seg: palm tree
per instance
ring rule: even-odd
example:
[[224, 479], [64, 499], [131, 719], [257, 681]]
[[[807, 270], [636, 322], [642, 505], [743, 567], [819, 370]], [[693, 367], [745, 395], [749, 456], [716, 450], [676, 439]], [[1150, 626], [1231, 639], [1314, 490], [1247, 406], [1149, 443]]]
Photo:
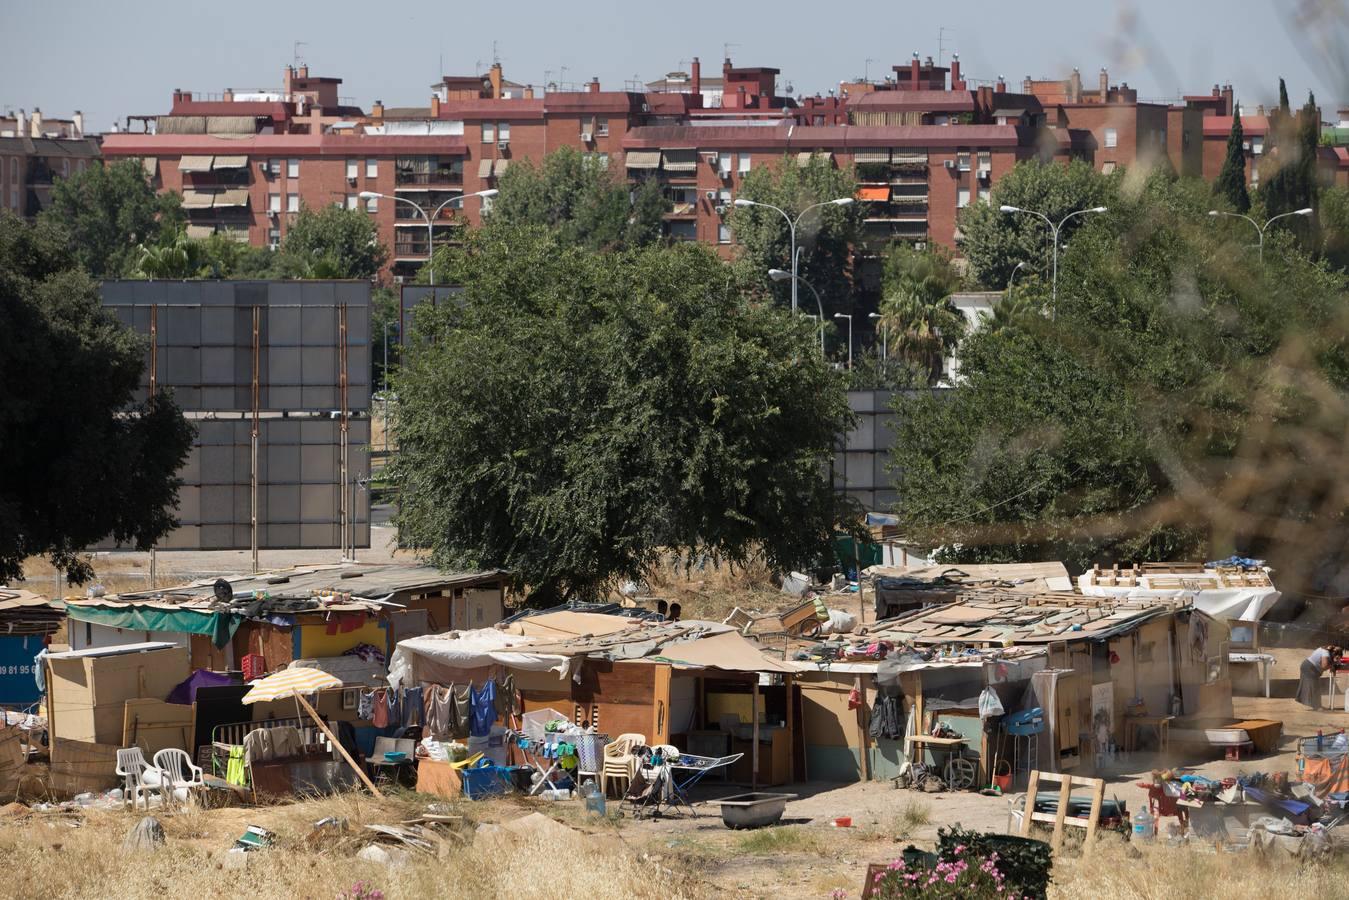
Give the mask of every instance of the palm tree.
[[1022, 293], [1009, 291], [1000, 301], [993, 306], [992, 313], [983, 323], [983, 327], [996, 335], [1018, 329], [1024, 329], [1034, 316], [1043, 316], [1042, 309]]
[[934, 383], [941, 377], [943, 356], [958, 342], [965, 330], [965, 318], [953, 305], [942, 281], [938, 278], [927, 277], [908, 283], [881, 303], [881, 324], [889, 335], [888, 344], [891, 353], [902, 357], [926, 371], [929, 383]]
[[184, 230], [179, 230], [170, 234], [164, 234], [158, 244], [148, 246], [144, 244], [138, 245], [139, 258], [136, 271], [147, 278], [190, 278], [197, 274], [199, 266], [197, 258], [199, 254], [196, 242], [189, 238]]

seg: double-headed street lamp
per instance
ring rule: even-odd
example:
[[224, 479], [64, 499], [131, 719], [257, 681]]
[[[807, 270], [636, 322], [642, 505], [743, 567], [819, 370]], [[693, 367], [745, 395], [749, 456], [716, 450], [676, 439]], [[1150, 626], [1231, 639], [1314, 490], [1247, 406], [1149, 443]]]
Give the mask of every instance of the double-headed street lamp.
[[1258, 223], [1251, 217], [1243, 214], [1227, 212], [1216, 210], [1210, 210], [1208, 214], [1211, 217], [1227, 216], [1246, 220], [1256, 228], [1258, 235], [1258, 244], [1259, 260], [1263, 263], [1263, 239], [1266, 231], [1271, 224], [1279, 219], [1291, 216], [1311, 216], [1315, 210], [1308, 207], [1293, 211], [1280, 214], [1267, 220], [1263, 226]]
[[1064, 225], [1072, 218], [1079, 215], [1108, 212], [1107, 207], [1102, 206], [1074, 211], [1065, 216], [1056, 224], [1042, 213], [1009, 205], [1002, 205], [999, 210], [1003, 213], [1023, 213], [1036, 216], [1044, 221], [1050, 227], [1053, 240], [1053, 263], [1051, 297], [1056, 306], [1057, 290], [1057, 263], [1060, 232]]
[[768, 275], [774, 281], [779, 282], [790, 279], [793, 281], [793, 292], [797, 282], [807, 285], [817, 301], [818, 315], [820, 326], [820, 340], [822, 356], [825, 352], [825, 345], [824, 326], [825, 320], [821, 298], [815, 288], [799, 276], [793, 273], [781, 269], [773, 268], [768, 271]]
[[848, 322], [848, 356], [847, 367], [850, 372], [853, 367], [853, 315], [849, 314], [835, 313], [833, 318], [838, 319], [846, 319]]
[[[382, 198], [398, 202], [404, 202], [416, 209], [427, 222], [428, 236], [428, 264], [432, 263], [434, 248], [434, 222], [444, 208], [456, 203], [461, 203], [469, 198], [474, 197], [485, 199], [498, 195], [498, 189], [489, 189], [467, 194], [463, 194], [449, 198], [436, 207], [430, 215], [422, 206], [411, 200], [400, 196], [394, 196], [372, 191], [361, 191], [359, 197], [366, 200], [377, 198]], [[430, 265], [430, 285], [435, 286], [435, 273], [434, 266]]]
[[791, 308], [794, 314], [798, 308], [798, 294], [797, 290], [798, 272], [798, 261], [796, 243], [796, 228], [804, 215], [814, 209], [829, 206], [847, 206], [854, 202], [854, 197], [843, 197], [810, 205], [803, 209], [794, 219], [784, 210], [771, 204], [740, 198], [734, 199], [734, 206], [742, 208], [758, 206], [776, 210], [789, 224], [791, 259], [791, 270], [789, 274], [792, 279]]

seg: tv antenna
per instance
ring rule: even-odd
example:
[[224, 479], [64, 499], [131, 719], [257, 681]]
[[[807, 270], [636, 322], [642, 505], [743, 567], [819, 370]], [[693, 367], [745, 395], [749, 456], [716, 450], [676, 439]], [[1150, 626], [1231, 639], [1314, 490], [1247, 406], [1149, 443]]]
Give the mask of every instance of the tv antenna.
[[729, 60], [731, 56], [731, 48], [742, 46], [738, 43], [728, 43], [723, 44], [723, 60]]
[[939, 28], [939, 51], [937, 63], [939, 66], [943, 64], [943, 59], [945, 51], [945, 45], [944, 38], [946, 33], [949, 32], [954, 35], [957, 30], [943, 26]]
[[494, 40], [492, 43], [492, 56], [494, 65], [499, 65], [501, 61], [500, 59], [498, 41]]
[[864, 82], [869, 83], [869, 67], [871, 63], [875, 61], [873, 58], [866, 58], [864, 61]]
[[308, 46], [308, 43], [303, 41], [293, 41], [293, 65], [297, 68], [302, 64], [303, 58], [300, 48]]

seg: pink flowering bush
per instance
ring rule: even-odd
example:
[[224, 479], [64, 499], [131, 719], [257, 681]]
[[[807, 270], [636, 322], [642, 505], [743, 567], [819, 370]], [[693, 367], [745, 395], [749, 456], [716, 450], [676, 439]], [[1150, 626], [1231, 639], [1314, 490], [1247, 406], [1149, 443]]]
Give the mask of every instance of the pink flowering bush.
[[382, 891], [373, 885], [363, 881], [358, 881], [351, 888], [338, 894], [337, 900], [385, 900], [385, 896]]
[[874, 874], [870, 894], [876, 900], [906, 900], [910, 898], [962, 900], [1009, 900], [1012, 896], [1004, 884], [1004, 879], [996, 866], [998, 855], [994, 853], [981, 860], [966, 852], [966, 847], [962, 845], [955, 848], [955, 860], [938, 862], [934, 869], [908, 867], [902, 858], [894, 860], [883, 870]]

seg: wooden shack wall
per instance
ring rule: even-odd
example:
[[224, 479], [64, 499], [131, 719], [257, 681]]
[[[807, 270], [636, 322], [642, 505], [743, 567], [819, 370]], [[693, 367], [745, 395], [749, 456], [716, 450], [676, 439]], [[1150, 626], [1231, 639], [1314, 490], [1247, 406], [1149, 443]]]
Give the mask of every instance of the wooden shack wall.
[[555, 673], [521, 672], [516, 674], [516, 683], [526, 712], [550, 707], [576, 721], [592, 721], [599, 731], [614, 737], [624, 733], [641, 733], [650, 744], [668, 742], [671, 724], [670, 690], [671, 666], [641, 662], [613, 662], [587, 659], [581, 663], [579, 684], [575, 679], [559, 680]]

